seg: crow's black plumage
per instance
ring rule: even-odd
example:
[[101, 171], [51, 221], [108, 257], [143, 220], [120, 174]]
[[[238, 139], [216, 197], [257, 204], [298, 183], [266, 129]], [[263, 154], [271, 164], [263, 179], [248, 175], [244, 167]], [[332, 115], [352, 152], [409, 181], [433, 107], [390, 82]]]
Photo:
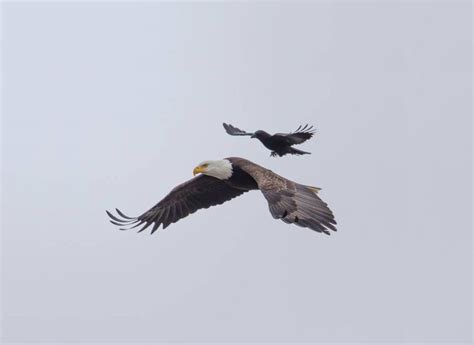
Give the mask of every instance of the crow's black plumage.
[[297, 145], [302, 143], [309, 139], [314, 135], [315, 131], [312, 126], [304, 125], [306, 126], [299, 126], [295, 132], [289, 133], [277, 133], [272, 135], [262, 130], [259, 130], [253, 133], [246, 132], [229, 124], [223, 123], [224, 128], [229, 135], [238, 136], [249, 136], [252, 138], [257, 138], [267, 148], [271, 151], [271, 156], [283, 156], [287, 154], [293, 154], [297, 155], [310, 154], [310, 152], [299, 150], [292, 147], [293, 145]]

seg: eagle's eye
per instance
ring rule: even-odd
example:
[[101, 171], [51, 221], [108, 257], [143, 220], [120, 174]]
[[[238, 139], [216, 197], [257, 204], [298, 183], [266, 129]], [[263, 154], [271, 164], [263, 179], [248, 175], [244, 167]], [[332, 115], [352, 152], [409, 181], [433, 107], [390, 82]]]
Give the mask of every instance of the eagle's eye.
[[206, 168], [210, 165], [207, 163], [203, 164], [202, 165], [203, 168]]

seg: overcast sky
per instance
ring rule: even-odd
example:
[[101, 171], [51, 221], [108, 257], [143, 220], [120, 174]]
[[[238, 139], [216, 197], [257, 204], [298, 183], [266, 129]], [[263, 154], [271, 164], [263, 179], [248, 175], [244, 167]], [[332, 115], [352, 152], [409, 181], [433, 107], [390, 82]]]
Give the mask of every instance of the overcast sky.
[[[469, 2], [399, 2], [385, 3], [316, 2], [303, 4], [247, 3], [186, 4], [182, 3], [3, 3], [2, 32], [2, 212], [2, 283], [3, 343], [35, 341], [50, 342], [291, 342], [468, 342], [471, 338], [471, 206], [471, 115], [471, 6]], [[191, 177], [197, 162], [230, 156], [243, 156], [297, 182], [322, 187], [321, 197], [331, 206], [338, 222], [338, 232], [328, 236], [273, 220], [261, 192], [251, 192], [221, 206], [198, 212], [158, 233], [121, 232], [109, 223], [104, 210], [116, 207], [136, 216], [155, 204], [175, 186]], [[225, 135], [221, 122], [228, 122], [247, 131], [289, 132], [305, 122], [317, 126], [317, 136], [299, 147], [313, 155], [272, 159], [266, 149], [253, 140]]]

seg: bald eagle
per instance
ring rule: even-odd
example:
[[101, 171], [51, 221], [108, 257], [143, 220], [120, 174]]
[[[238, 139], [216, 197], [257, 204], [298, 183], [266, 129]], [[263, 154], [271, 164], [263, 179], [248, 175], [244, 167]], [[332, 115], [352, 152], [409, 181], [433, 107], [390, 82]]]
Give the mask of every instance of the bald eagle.
[[310, 152], [299, 150], [292, 147], [293, 145], [297, 145], [302, 143], [309, 139], [314, 135], [315, 131], [312, 126], [305, 125], [304, 127], [300, 126], [298, 128], [295, 132], [289, 133], [279, 133], [272, 135], [262, 130], [258, 130], [253, 133], [246, 132], [229, 124], [223, 123], [224, 128], [229, 135], [236, 136], [249, 136], [252, 138], [256, 138], [267, 148], [272, 151], [271, 152], [270, 156], [274, 157], [278, 155], [279, 157], [289, 154], [299, 155], [310, 154]]
[[162, 223], [164, 229], [173, 223], [201, 209], [221, 204], [251, 190], [260, 190], [268, 202], [269, 210], [273, 217], [289, 224], [294, 224], [330, 235], [329, 230], [336, 231], [334, 215], [325, 202], [320, 199], [318, 195], [320, 188], [302, 185], [289, 180], [248, 160], [241, 158], [233, 157], [220, 160], [206, 161], [198, 165], [193, 171], [195, 177], [177, 186], [165, 197], [153, 207], [138, 217], [128, 217], [117, 208], [117, 216], [106, 210], [112, 224], [120, 226], [122, 231], [140, 227], [139, 233], [153, 224], [151, 233], [155, 232]]

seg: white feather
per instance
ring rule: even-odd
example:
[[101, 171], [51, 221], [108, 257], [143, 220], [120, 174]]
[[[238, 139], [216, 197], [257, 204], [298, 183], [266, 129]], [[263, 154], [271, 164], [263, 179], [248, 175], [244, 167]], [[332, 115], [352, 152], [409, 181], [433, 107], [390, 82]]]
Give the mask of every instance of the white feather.
[[211, 176], [223, 180], [229, 179], [233, 175], [233, 170], [231, 162], [226, 159], [221, 160], [211, 160], [200, 163], [200, 166], [204, 166], [206, 168], [202, 173], [206, 175]]

